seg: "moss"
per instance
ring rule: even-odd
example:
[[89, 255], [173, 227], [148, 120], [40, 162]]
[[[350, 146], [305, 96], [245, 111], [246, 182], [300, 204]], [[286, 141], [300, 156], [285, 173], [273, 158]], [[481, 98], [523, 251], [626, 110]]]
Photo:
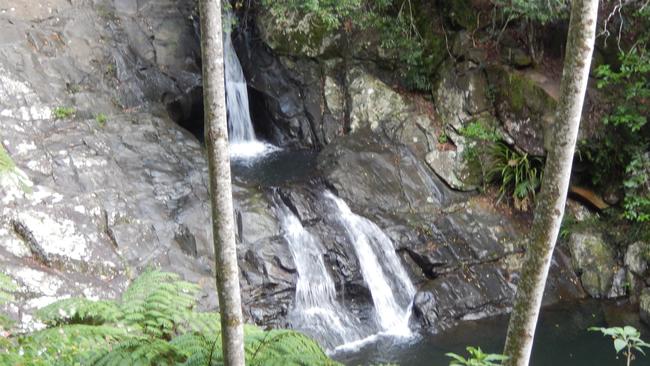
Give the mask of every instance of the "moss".
[[495, 102], [506, 106], [512, 112], [523, 117], [541, 117], [545, 112], [555, 110], [556, 102], [547, 92], [533, 81], [520, 72], [514, 71], [501, 67], [492, 67], [487, 70], [489, 82], [489, 88], [495, 91]]
[[265, 39], [268, 43], [270, 47], [280, 54], [297, 55], [302, 55], [310, 57], [323, 56], [334, 56], [339, 47], [327, 47], [328, 39], [333, 39], [338, 32], [338, 29], [331, 29], [325, 24], [319, 21], [317, 18], [307, 19], [305, 15], [299, 12], [288, 14], [286, 17], [280, 18], [274, 15], [274, 13], [265, 9], [260, 17], [261, 25]]

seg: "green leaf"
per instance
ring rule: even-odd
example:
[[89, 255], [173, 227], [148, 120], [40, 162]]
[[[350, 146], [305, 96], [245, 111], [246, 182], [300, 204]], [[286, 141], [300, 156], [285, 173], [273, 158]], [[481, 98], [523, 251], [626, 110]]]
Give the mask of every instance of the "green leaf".
[[614, 346], [617, 353], [619, 353], [619, 352], [627, 347], [627, 342], [619, 338], [618, 338], [614, 340]]

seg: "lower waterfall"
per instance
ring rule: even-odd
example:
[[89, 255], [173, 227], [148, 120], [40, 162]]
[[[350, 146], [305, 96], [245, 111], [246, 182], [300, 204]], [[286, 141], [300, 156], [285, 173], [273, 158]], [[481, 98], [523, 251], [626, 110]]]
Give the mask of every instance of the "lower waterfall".
[[337, 302], [335, 285], [325, 265], [323, 257], [325, 251], [320, 241], [305, 229], [298, 218], [282, 203], [277, 203], [278, 212], [283, 230], [283, 235], [288, 244], [296, 266], [298, 275], [294, 307], [290, 314], [290, 320], [293, 326], [319, 340], [322, 345], [329, 349], [338, 345], [354, 341], [362, 337], [359, 332], [360, 324]]
[[356, 348], [381, 336], [408, 337], [412, 335], [409, 325], [412, 299], [415, 293], [415, 289], [400, 261], [389, 238], [378, 226], [368, 219], [353, 213], [344, 201], [328, 192], [322, 196], [331, 202], [332, 215], [339, 221], [359, 260], [362, 274], [371, 294], [375, 312], [375, 321], [370, 324], [362, 324], [337, 298], [336, 287], [324, 260], [325, 249], [320, 238], [313, 235], [304, 227], [296, 215], [279, 199], [274, 199], [284, 238], [287, 242], [296, 266], [298, 276], [294, 303], [289, 318], [293, 327], [308, 334], [316, 339], [330, 352]]
[[381, 332], [398, 336], [410, 336], [409, 320], [411, 313], [411, 303], [415, 293], [415, 289], [397, 255], [391, 240], [376, 224], [366, 218], [353, 213], [345, 202], [330, 192], [326, 192], [325, 197], [335, 203], [337, 210], [337, 217], [345, 228], [348, 237], [352, 243], [360, 263], [362, 275], [370, 290]]

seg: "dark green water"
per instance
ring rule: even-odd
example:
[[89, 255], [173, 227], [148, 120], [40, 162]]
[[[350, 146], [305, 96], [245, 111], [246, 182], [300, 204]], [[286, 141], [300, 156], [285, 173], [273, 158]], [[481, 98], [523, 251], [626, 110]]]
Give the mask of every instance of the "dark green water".
[[[639, 323], [637, 312], [632, 308], [592, 301], [549, 307], [542, 312], [538, 325], [532, 357], [531, 366], [625, 366], [625, 361], [622, 356], [616, 359], [611, 340], [598, 333], [586, 331], [589, 326], [606, 326], [631, 325], [640, 330], [644, 340], [650, 341], [650, 329]], [[435, 335], [422, 335], [410, 343], [397, 344], [387, 339], [366, 346], [357, 352], [334, 355], [336, 359], [347, 365], [364, 365], [382, 363], [397, 363], [402, 366], [447, 366], [450, 359], [444, 356], [447, 351], [463, 354], [466, 345], [480, 346], [483, 350], [492, 353], [500, 353], [504, 342], [507, 326], [507, 315], [494, 318], [464, 323], [443, 333]], [[650, 357], [641, 358], [632, 363], [636, 366], [650, 366]]]
[[266, 187], [281, 185], [290, 182], [298, 182], [306, 180], [312, 177], [315, 173], [317, 152], [309, 150], [279, 150], [258, 158], [242, 161], [233, 161], [232, 168], [233, 175], [237, 182], [246, 185], [257, 185]]

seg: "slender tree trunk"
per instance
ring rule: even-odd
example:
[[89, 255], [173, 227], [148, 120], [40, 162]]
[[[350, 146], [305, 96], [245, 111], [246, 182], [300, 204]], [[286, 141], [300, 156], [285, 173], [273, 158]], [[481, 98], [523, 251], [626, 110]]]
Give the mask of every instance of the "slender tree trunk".
[[221, 0], [200, 0], [201, 44], [202, 51], [205, 137], [208, 155], [208, 159], [214, 245], [216, 262], [216, 280], [220, 307], [224, 360], [225, 366], [244, 366], [243, 318], [242, 313], [234, 224], [230, 164], [225, 101], [224, 68], [221, 11]]
[[594, 47], [598, 0], [573, 0], [559, 101], [553, 126], [546, 142], [548, 152], [542, 185], [535, 214], [530, 241], [521, 273], [514, 305], [510, 319], [504, 354], [510, 357], [505, 364], [509, 366], [528, 366], [537, 320], [553, 252], [563, 216], [581, 114], [589, 76], [592, 53]]

